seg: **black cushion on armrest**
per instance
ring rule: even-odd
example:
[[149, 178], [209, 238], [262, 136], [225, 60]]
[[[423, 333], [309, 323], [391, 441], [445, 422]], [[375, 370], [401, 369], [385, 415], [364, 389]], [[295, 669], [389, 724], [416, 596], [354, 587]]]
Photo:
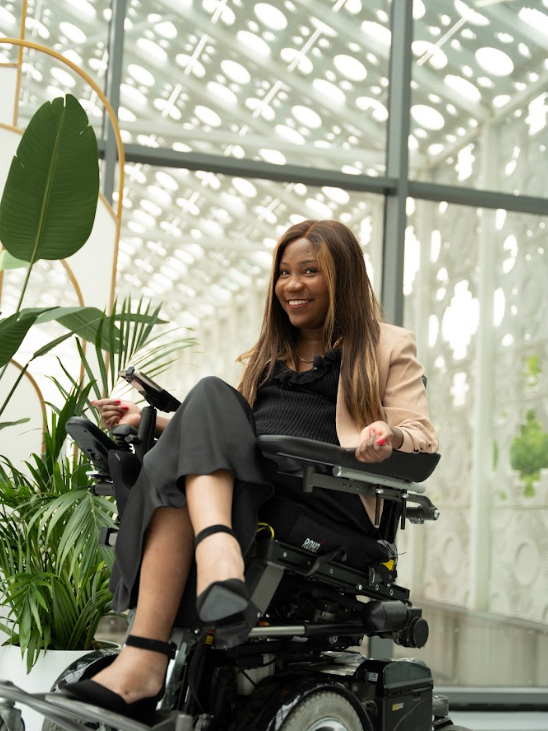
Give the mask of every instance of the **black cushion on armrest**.
[[410, 482], [421, 482], [427, 479], [433, 472], [440, 458], [439, 453], [407, 453], [394, 450], [391, 457], [379, 463], [364, 463], [356, 460], [354, 456], [355, 450], [308, 439], [281, 435], [263, 435], [258, 437], [257, 442], [259, 448], [265, 457], [277, 461], [277, 456], [283, 459], [288, 457], [304, 466], [311, 463], [321, 466], [339, 466], [368, 473], [377, 474]]
[[66, 423], [66, 431], [74, 440], [80, 449], [85, 452], [90, 460], [99, 471], [104, 474], [109, 474], [109, 468], [108, 457], [110, 450], [118, 448], [115, 442], [111, 439], [96, 425], [87, 419], [80, 417], [70, 417]]

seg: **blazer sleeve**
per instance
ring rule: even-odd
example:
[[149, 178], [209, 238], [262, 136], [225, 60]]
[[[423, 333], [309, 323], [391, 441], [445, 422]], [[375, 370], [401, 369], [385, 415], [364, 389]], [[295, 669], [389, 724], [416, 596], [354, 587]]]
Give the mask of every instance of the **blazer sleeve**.
[[429, 417], [425, 386], [422, 380], [424, 369], [417, 359], [416, 342], [414, 334], [405, 330], [401, 330], [401, 335], [393, 346], [389, 358], [389, 366], [387, 380], [382, 402], [385, 420], [389, 425], [399, 427], [403, 434], [403, 442], [399, 450], [406, 452], [436, 452], [438, 448], [438, 437]]

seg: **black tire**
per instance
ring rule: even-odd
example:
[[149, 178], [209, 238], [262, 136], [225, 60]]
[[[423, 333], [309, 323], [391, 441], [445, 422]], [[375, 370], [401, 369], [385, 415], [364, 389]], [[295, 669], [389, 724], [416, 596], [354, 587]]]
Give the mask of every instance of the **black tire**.
[[364, 731], [359, 715], [348, 700], [336, 692], [322, 691], [309, 697], [301, 703], [292, 711], [279, 728], [279, 731]]

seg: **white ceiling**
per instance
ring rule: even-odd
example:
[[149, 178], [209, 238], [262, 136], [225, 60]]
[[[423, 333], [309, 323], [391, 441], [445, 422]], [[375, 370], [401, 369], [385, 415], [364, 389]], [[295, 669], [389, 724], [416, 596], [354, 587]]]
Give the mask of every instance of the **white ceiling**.
[[[390, 5], [383, 0], [287, 0], [277, 3], [231, 0], [128, 0], [119, 119], [125, 143], [307, 166], [373, 176], [384, 175]], [[277, 183], [133, 163], [127, 165], [119, 281], [121, 293], [136, 292], [165, 300], [170, 316], [192, 326], [266, 283], [274, 241], [288, 225], [302, 218], [340, 218], [358, 233], [370, 261], [377, 257], [371, 223], [380, 226], [378, 196], [346, 192], [336, 188]], [[520, 98], [530, 101], [547, 89], [548, 0], [527, 3], [460, 0], [414, 1], [414, 59], [410, 156], [411, 176], [429, 180], [434, 166], [467, 144], [490, 119], [502, 119]], [[102, 0], [29, 0], [26, 36], [64, 53], [104, 87], [107, 62], [108, 2]], [[43, 101], [68, 90], [80, 98], [99, 134], [103, 111], [94, 93], [52, 58], [27, 53], [21, 103], [22, 124]], [[18, 36], [22, 0], [3, 0], [0, 10], [0, 32]], [[7, 60], [14, 60], [14, 51], [2, 51]]]

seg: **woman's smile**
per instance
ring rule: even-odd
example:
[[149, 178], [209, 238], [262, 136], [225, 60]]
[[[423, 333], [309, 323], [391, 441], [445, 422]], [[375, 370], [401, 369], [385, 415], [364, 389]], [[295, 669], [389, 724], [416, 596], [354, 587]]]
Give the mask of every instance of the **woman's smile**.
[[288, 300], [288, 305], [293, 309], [302, 307], [306, 305], [311, 301], [302, 299], [300, 300], [292, 299], [294, 300]]

